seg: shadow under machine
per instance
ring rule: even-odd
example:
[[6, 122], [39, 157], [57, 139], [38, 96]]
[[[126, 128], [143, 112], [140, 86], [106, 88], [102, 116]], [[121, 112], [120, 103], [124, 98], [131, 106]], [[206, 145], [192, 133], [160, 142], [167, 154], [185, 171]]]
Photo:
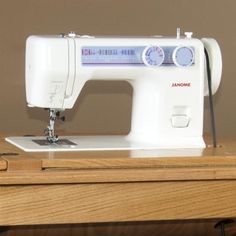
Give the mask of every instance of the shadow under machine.
[[[203, 137], [203, 122], [204, 96], [209, 95], [209, 89], [207, 77], [211, 76], [210, 85], [210, 95], [216, 92], [220, 84], [222, 67], [221, 53], [217, 41], [211, 38], [196, 39], [192, 37], [192, 32], [186, 32], [183, 37], [177, 29], [177, 35], [173, 37], [154, 36], [150, 37], [107, 37], [79, 36], [72, 32], [66, 35], [44, 36], [31, 36], [27, 39], [26, 48], [26, 94], [28, 106], [49, 109], [50, 115], [49, 124], [47, 128], [47, 136], [33, 137], [7, 137], [7, 141], [26, 151], [67, 151], [90, 150], [120, 150], [153, 149], [198, 148], [205, 148]], [[133, 88], [131, 127], [129, 135], [73, 136], [59, 137], [55, 135], [54, 124], [58, 114], [66, 109], [72, 109], [85, 83], [90, 80], [100, 80], [127, 81]]]

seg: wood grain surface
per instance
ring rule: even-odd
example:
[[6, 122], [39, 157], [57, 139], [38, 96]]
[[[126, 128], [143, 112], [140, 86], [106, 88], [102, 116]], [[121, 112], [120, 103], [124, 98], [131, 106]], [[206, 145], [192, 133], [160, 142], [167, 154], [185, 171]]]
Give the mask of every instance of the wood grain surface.
[[0, 144], [2, 151], [9, 154], [2, 157], [2, 161], [5, 165], [4, 170], [0, 171], [0, 225], [70, 224], [100, 222], [116, 222], [173, 220], [212, 219], [218, 218], [236, 217], [236, 140], [223, 140], [220, 147], [216, 148], [209, 146], [204, 149], [148, 150], [124, 151], [69, 152], [55, 152], [27, 153], [5, 142], [2, 137]]
[[78, 171], [72, 170], [71, 171], [67, 170], [41, 171], [12, 171], [0, 172], [0, 185], [4, 185], [41, 184], [49, 184], [84, 183], [107, 183], [132, 182], [165, 181], [181, 181], [204, 180], [229, 180], [236, 179], [236, 172], [235, 168], [226, 168], [168, 168], [164, 169], [146, 168], [141, 169], [99, 170], [82, 170]]
[[58, 224], [75, 223], [139, 221], [165, 220], [184, 219], [200, 219], [236, 217], [236, 181], [197, 181], [193, 182], [189, 181], [181, 181], [179, 182], [153, 182], [143, 183], [87, 184], [47, 185], [9, 186], [0, 188], [0, 202], [1, 206], [0, 225]]

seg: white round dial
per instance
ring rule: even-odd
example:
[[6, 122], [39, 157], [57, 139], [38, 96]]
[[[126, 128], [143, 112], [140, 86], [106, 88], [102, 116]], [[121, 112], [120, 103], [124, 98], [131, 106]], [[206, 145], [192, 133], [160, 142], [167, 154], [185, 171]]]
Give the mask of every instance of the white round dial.
[[152, 66], [154, 67], [159, 66], [163, 63], [164, 59], [164, 52], [162, 48], [157, 46], [148, 46], [150, 47], [146, 47], [143, 52], [142, 57], [144, 64], [148, 66]]
[[194, 61], [194, 52], [192, 48], [188, 47], [183, 47], [181, 46], [176, 48], [173, 53], [173, 60], [176, 66], [183, 67], [187, 67], [192, 65]]

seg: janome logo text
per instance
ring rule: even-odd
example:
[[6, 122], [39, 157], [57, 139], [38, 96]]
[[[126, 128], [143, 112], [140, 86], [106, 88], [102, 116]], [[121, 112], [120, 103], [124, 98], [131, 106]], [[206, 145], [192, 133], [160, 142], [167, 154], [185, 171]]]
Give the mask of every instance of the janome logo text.
[[191, 87], [191, 83], [172, 83], [172, 86], [170, 87]]

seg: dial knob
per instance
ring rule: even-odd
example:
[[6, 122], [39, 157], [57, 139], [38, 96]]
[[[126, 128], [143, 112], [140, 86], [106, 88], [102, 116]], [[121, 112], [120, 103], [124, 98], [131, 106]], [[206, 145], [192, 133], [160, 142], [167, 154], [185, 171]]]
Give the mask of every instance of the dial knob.
[[176, 66], [183, 67], [187, 67], [192, 65], [194, 61], [194, 52], [192, 48], [188, 47], [183, 47], [181, 46], [176, 48], [173, 53], [173, 60]]
[[164, 59], [164, 52], [162, 48], [157, 46], [148, 46], [150, 47], [146, 47], [143, 52], [142, 57], [144, 64], [148, 66], [152, 66], [154, 67], [159, 66], [163, 63]]

